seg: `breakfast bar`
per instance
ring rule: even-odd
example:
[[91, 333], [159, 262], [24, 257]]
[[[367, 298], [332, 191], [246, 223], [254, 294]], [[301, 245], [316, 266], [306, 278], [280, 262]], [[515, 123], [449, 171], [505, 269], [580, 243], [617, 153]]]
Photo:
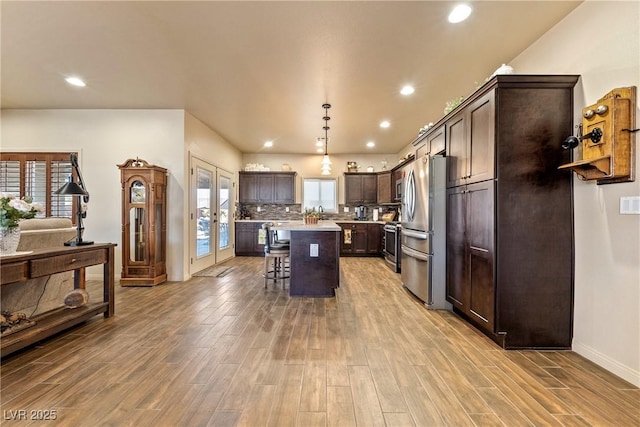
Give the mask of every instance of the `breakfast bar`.
[[306, 224], [302, 221], [274, 222], [272, 228], [276, 231], [290, 231], [290, 296], [307, 297], [335, 297], [335, 288], [339, 287], [340, 235], [341, 228], [333, 221], [320, 221], [316, 224]]

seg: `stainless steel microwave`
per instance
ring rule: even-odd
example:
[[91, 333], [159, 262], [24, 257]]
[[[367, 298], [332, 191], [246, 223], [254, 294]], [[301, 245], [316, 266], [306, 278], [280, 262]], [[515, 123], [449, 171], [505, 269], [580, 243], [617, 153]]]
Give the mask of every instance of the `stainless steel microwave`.
[[402, 200], [403, 184], [403, 179], [398, 179], [395, 184], [396, 188], [395, 195], [395, 199], [396, 201], [400, 201]]

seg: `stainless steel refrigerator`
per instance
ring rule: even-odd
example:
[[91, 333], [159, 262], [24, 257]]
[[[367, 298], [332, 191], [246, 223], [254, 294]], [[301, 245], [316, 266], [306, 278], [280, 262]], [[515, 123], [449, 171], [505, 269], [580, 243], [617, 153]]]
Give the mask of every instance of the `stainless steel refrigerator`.
[[451, 309], [451, 305], [446, 300], [446, 178], [447, 157], [439, 156], [423, 156], [408, 165], [404, 175], [404, 189], [402, 197], [401, 266], [402, 284], [424, 303], [428, 309]]

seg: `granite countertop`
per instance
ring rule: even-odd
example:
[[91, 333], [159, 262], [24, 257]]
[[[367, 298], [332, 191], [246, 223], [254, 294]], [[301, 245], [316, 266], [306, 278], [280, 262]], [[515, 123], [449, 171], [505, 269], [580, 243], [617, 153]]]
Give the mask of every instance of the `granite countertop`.
[[367, 223], [374, 224], [384, 224], [387, 222], [378, 220], [379, 221], [367, 220], [352, 220], [346, 219], [348, 220], [334, 220], [334, 222], [339, 223], [360, 223], [369, 224]]
[[272, 228], [273, 230], [302, 231], [341, 231], [341, 227], [336, 224], [335, 222], [326, 220], [320, 221], [316, 224], [306, 224], [301, 220], [295, 220], [291, 221], [274, 221]]
[[[264, 219], [239, 219], [234, 222], [244, 222], [249, 223], [256, 222], [263, 223], [267, 222], [278, 223], [295, 223], [302, 224], [302, 220], [286, 220]], [[334, 219], [330, 220], [323, 220], [320, 222], [343, 223], [361, 223], [368, 224], [366, 223], [381, 224], [385, 224], [385, 221], [362, 220], [346, 219]]]

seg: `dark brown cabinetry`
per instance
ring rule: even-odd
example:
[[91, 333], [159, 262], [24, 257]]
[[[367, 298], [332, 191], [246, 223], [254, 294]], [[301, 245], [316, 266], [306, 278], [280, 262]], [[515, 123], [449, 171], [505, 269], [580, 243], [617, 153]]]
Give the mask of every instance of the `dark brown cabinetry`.
[[570, 153], [561, 148], [562, 140], [572, 132], [573, 90], [579, 76], [547, 76], [501, 75], [493, 78], [441, 122], [445, 124], [447, 154], [450, 158], [447, 197], [447, 300], [453, 304], [454, 310], [469, 320], [505, 348], [536, 348], [571, 349], [573, 308], [573, 273], [572, 176], [557, 168], [570, 160]]
[[432, 156], [444, 153], [446, 147], [445, 130], [445, 126], [441, 126], [432, 132], [430, 132], [427, 138], [427, 143], [429, 148], [429, 152]]
[[377, 174], [373, 173], [345, 173], [345, 204], [349, 205], [356, 204], [372, 204], [377, 202]]
[[291, 204], [295, 203], [295, 180], [296, 172], [239, 172], [239, 199], [240, 203], [258, 204], [261, 203], [286, 204]]
[[447, 141], [447, 155], [451, 157], [451, 161], [448, 172], [447, 187], [482, 181], [494, 177], [494, 132], [495, 128], [494, 107], [494, 92], [492, 91], [479, 98], [457, 114], [446, 123]]
[[436, 156], [440, 154], [444, 155], [446, 146], [446, 129], [445, 125], [441, 125], [436, 128], [430, 130], [421, 135], [412, 142], [412, 144], [415, 148], [415, 158], [420, 158], [426, 155]]
[[387, 172], [382, 172], [377, 175], [377, 203], [389, 203], [393, 202], [392, 193], [392, 175], [391, 170]]
[[449, 264], [447, 271], [447, 297], [452, 304], [489, 330], [493, 330], [494, 324], [495, 299], [494, 284], [494, 254], [495, 250], [494, 239], [494, 180], [449, 189], [447, 193], [448, 222], [447, 239], [447, 257]]
[[237, 256], [260, 256], [264, 255], [264, 244], [259, 244], [258, 235], [263, 223], [260, 222], [235, 222], [235, 252]]
[[373, 255], [382, 255], [382, 231], [383, 225], [379, 224], [367, 224], [367, 253]]
[[382, 240], [381, 229], [382, 225], [377, 223], [359, 223], [337, 223], [342, 228], [341, 237], [340, 254], [344, 256], [360, 256], [381, 255], [381, 238]]

